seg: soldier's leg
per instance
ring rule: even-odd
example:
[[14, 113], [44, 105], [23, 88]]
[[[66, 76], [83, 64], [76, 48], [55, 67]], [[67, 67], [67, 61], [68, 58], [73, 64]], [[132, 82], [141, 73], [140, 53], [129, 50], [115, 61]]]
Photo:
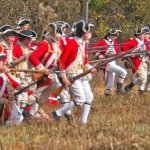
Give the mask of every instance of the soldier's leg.
[[148, 72], [146, 85], [146, 91], [150, 91], [150, 72]]
[[109, 96], [113, 87], [115, 78], [115, 73], [111, 72], [112, 71], [107, 71], [106, 87], [105, 94], [105, 95]]
[[[59, 99], [58, 100], [63, 106], [68, 105], [69, 101], [70, 103], [70, 99], [71, 95], [70, 97], [69, 87], [68, 89], [64, 89], [59, 96]], [[64, 113], [64, 114], [68, 122], [71, 123], [73, 120], [71, 112], [71, 110], [69, 110]]]
[[15, 125], [16, 124], [20, 124], [22, 122], [23, 118], [23, 116], [20, 110], [14, 101], [13, 103], [12, 101], [12, 105], [11, 116], [6, 122], [6, 126]]
[[123, 93], [122, 86], [123, 83], [126, 77], [127, 73], [127, 71], [125, 69], [114, 63], [115, 64], [112, 64], [108, 66], [108, 70], [117, 74], [119, 74], [119, 78], [117, 84], [117, 94], [122, 94]]
[[140, 93], [146, 92], [145, 91], [146, 84], [147, 78], [147, 70], [143, 69], [144, 70], [139, 70], [140, 74], [139, 75], [140, 81], [140, 85], [139, 89]]
[[81, 81], [81, 79], [76, 80], [71, 86], [70, 89], [72, 93], [74, 100], [70, 102], [66, 105], [62, 106], [61, 108], [57, 110], [52, 113], [53, 117], [56, 121], [60, 121], [60, 118], [59, 117], [69, 110], [70, 110], [75, 107], [78, 106], [84, 105], [83, 104], [85, 101], [85, 96]]
[[138, 81], [140, 85], [139, 89], [140, 93], [144, 93], [145, 92], [145, 88], [147, 80], [147, 63], [145, 62], [141, 62], [141, 63], [137, 72]]
[[92, 93], [90, 85], [88, 80], [84, 78], [82, 80], [82, 85], [83, 87], [86, 100], [86, 101], [83, 105], [83, 109], [81, 121], [84, 125], [85, 124], [87, 123], [89, 114], [90, 114], [91, 106], [93, 99], [93, 93]]

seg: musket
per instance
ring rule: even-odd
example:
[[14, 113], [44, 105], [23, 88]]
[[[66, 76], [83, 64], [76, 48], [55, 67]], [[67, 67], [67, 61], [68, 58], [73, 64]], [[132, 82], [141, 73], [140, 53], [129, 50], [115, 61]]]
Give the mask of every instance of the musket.
[[[95, 60], [89, 61], [89, 64], [97, 63], [102, 62], [104, 62], [108, 60], [112, 59], [112, 57], [110, 58], [106, 58], [108, 59], [103, 58], [105, 59]], [[114, 58], [115, 58], [115, 57], [114, 56]]]
[[85, 17], [86, 24], [88, 24], [88, 20], [89, 12], [89, 5], [91, 1], [92, 0], [88, 0], [87, 2], [86, 9], [86, 19]]
[[26, 86], [21, 88], [21, 89], [18, 90], [20, 91], [15, 92], [15, 96], [19, 95], [20, 94], [26, 90], [31, 86], [35, 84], [39, 81], [41, 80], [37, 80], [32, 82]]
[[[57, 73], [61, 73], [63, 71], [55, 71], [55, 69], [49, 70], [50, 71], [40, 70], [26, 69], [18, 69], [12, 68], [11, 67], [10, 72], [19, 72], [32, 73], [38, 73], [45, 74], [45, 75]], [[73, 73], [69, 73], [67, 74], [71, 74]]]
[[145, 54], [149, 54], [150, 52], [150, 51], [140, 51], [138, 52], [139, 51], [131, 53], [130, 53], [124, 56], [123, 58], [126, 58], [138, 56]]
[[[150, 52], [150, 51], [144, 50], [146, 51], [138, 51], [132, 52], [124, 56], [123, 58], [126, 58], [135, 56], [139, 56], [143, 54], [149, 54]], [[108, 58], [110, 58], [115, 56], [121, 54], [121, 53], [117, 54], [110, 54]], [[126, 52], [121, 52], [124, 53]], [[95, 58], [94, 56], [93, 59]], [[93, 61], [92, 59], [91, 61]]]
[[[150, 51], [145, 51], [141, 52], [135, 52], [127, 54], [121, 58], [126, 58], [124, 59], [136, 56], [140, 56], [142, 54], [149, 54], [150, 52]], [[110, 55], [110, 57], [102, 59], [89, 61], [90, 64], [101, 62], [103, 62], [109, 60], [118, 55], [119, 54], [112, 54], [114, 55]], [[120, 54], [121, 54], [121, 53], [120, 52]]]
[[[38, 70], [28, 69], [18, 69], [12, 68], [11, 67], [10, 72], [19, 72], [32, 73], [39, 73], [46, 74], [47, 72], [46, 71], [42, 70]], [[48, 72], [50, 74], [51, 73], [55, 73], [51, 71]]]
[[[140, 51], [130, 52], [124, 56], [122, 57], [125, 58], [135, 56], [143, 55], [144, 54], [149, 54], [150, 52], [150, 51], [144, 50], [146, 51]], [[109, 57], [113, 57], [117, 55], [122, 54], [120, 53], [118, 54], [110, 54]], [[121, 52], [124, 53], [126, 52]]]
[[92, 47], [88, 47], [88, 50], [95, 50], [96, 49], [101, 50], [102, 49], [103, 50], [105, 48], [119, 46], [117, 47], [122, 47], [122, 45], [121, 44], [117, 44], [115, 45], [110, 45], [98, 46]]

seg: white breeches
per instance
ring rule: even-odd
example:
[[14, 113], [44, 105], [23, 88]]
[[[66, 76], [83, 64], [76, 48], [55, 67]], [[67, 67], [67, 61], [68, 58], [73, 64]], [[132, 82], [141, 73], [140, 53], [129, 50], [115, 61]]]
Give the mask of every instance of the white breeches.
[[66, 90], [65, 88], [58, 97], [58, 99], [61, 104], [65, 103], [69, 103], [70, 99], [70, 95], [68, 90], [70, 89]]
[[93, 100], [93, 94], [90, 87], [89, 81], [85, 78], [81, 78], [77, 80], [71, 85], [70, 89], [72, 93], [74, 100], [77, 105], [81, 105], [86, 102], [87, 103], [91, 104]]
[[145, 90], [145, 88], [147, 80], [147, 63], [145, 62], [141, 62], [141, 63], [138, 69], [134, 75], [133, 79], [133, 83], [135, 84], [139, 84], [140, 85], [139, 89], [141, 90]]
[[148, 61], [148, 67], [147, 71], [148, 70], [147, 76], [146, 89], [145, 87], [146, 91], [150, 91], [150, 61]]
[[150, 72], [148, 72], [146, 85], [146, 91], [150, 91]]
[[118, 65], [114, 62], [110, 62], [112, 63], [108, 63], [106, 67], [106, 79], [107, 81], [106, 86], [106, 90], [111, 91], [114, 84], [115, 78], [116, 73], [119, 74], [119, 78], [118, 82], [121, 83], [123, 83], [126, 77], [127, 73], [127, 71], [123, 68]]
[[[28, 92], [24, 91], [26, 92], [22, 92], [22, 93], [18, 95], [17, 99], [17, 103], [20, 108], [24, 108], [28, 105], [26, 104], [29, 104], [29, 99], [30, 101], [28, 94]], [[32, 82], [32, 81], [31, 77], [25, 77], [25, 74], [24, 73], [20, 73], [20, 79], [21, 85], [22, 87], [26, 87], [28, 84]]]
[[13, 102], [12, 107], [11, 116], [6, 122], [6, 126], [15, 125], [15, 124], [19, 124], [23, 121], [23, 117], [21, 112], [19, 108], [18, 107], [15, 102]]

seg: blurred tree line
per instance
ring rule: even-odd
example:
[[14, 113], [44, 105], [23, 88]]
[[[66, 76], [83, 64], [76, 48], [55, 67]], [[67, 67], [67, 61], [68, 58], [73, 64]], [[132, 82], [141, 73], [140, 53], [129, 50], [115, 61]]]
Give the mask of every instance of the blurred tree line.
[[[87, 0], [6, 0], [0, 0], [0, 7], [1, 5], [0, 14], [0, 26], [5, 24], [9, 24], [16, 27], [16, 21], [21, 17], [26, 17], [32, 19], [32, 29], [36, 31], [40, 35], [43, 28], [47, 26], [48, 22], [59, 20], [66, 21], [72, 25], [74, 22], [85, 18], [86, 4]], [[94, 23], [95, 26], [94, 31], [94, 35], [101, 38], [107, 33], [110, 28], [114, 28], [121, 29], [123, 32], [120, 40], [125, 39], [134, 34], [136, 28], [142, 27], [146, 24], [150, 23], [149, 19], [150, 9], [150, 4], [149, 0], [143, 0], [145, 1], [139, 0], [91, 0], [90, 7], [89, 16], [89, 20]]]

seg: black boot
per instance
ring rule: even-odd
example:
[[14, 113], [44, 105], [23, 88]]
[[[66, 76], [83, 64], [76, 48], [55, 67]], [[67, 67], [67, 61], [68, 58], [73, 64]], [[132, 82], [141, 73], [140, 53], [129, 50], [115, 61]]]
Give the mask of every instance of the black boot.
[[60, 123], [60, 116], [57, 115], [55, 111], [51, 113], [53, 118], [54, 119], [56, 123]]
[[29, 112], [24, 109], [22, 113], [22, 114], [25, 120], [26, 119], [30, 119], [32, 116]]
[[72, 115], [64, 114], [65, 118], [66, 118], [68, 123], [70, 124], [73, 123], [73, 119]]
[[141, 94], [144, 94], [145, 90], [139, 90], [140, 95]]
[[122, 88], [122, 83], [119, 83], [118, 81], [117, 86], [117, 91], [116, 91], [118, 95], [122, 95], [124, 92]]
[[126, 93], [129, 93], [134, 86], [134, 83], [132, 81], [129, 85], [125, 86], [125, 87], [124, 89]]

